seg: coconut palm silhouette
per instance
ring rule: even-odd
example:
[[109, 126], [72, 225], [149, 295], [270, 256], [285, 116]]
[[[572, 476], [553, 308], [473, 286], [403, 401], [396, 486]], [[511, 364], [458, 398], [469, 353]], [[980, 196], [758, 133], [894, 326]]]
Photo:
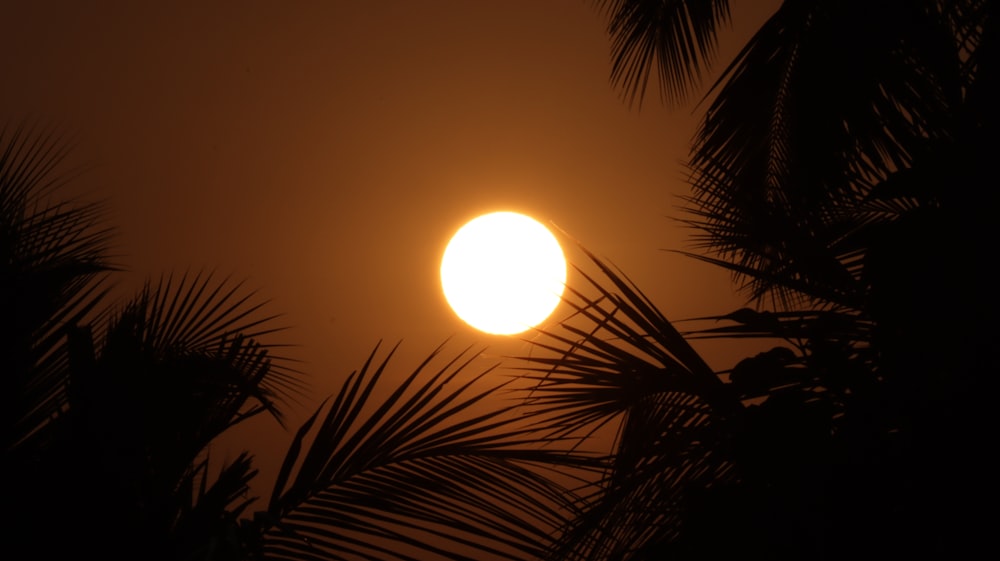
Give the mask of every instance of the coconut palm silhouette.
[[104, 558], [193, 559], [518, 559], [540, 557], [583, 502], [572, 489], [576, 478], [588, 479], [604, 468], [603, 458], [575, 451], [571, 440], [549, 435], [525, 424], [515, 401], [487, 404], [507, 382], [485, 382], [489, 370], [470, 375], [471, 349], [444, 360], [437, 349], [385, 398], [373, 398], [393, 351], [379, 359], [377, 346], [365, 364], [295, 432], [273, 492], [259, 509], [249, 487], [256, 473], [249, 450], [222, 466], [210, 462], [209, 445], [233, 426], [264, 413], [281, 422], [290, 398], [304, 391], [304, 380], [273, 337], [282, 330], [257, 296], [238, 283], [204, 274], [169, 276], [148, 285], [123, 306], [107, 306], [102, 299], [112, 266], [105, 256], [112, 232], [103, 225], [100, 206], [52, 202], [66, 148], [58, 136], [19, 128], [0, 136], [4, 157], [0, 162], [3, 345], [10, 361], [4, 377], [4, 473], [18, 484], [5, 488], [4, 503], [15, 516], [12, 548], [45, 558], [94, 553]]
[[111, 558], [140, 555], [152, 558], [190, 557], [246, 506], [242, 498], [254, 473], [247, 454], [222, 467], [218, 476], [209, 485], [206, 445], [233, 425], [266, 411], [280, 420], [279, 399], [296, 385], [296, 373], [258, 337], [267, 334], [272, 318], [260, 315], [251, 295], [240, 295], [239, 286], [199, 276], [165, 281], [146, 288], [132, 300], [117, 308], [105, 305], [107, 274], [114, 270], [107, 255], [111, 234], [99, 205], [58, 201], [56, 188], [73, 174], [59, 172], [70, 145], [53, 132], [17, 127], [0, 132], [4, 155], [0, 165], [0, 203], [3, 209], [2, 267], [3, 343], [10, 361], [4, 375], [4, 465], [13, 482], [4, 501], [18, 514], [14, 541], [43, 559], [86, 550]]
[[[771, 559], [962, 556], [983, 547], [988, 533], [973, 504], [992, 478], [991, 442], [996, 300], [989, 285], [995, 193], [986, 179], [996, 133], [996, 19], [992, 3], [980, 0], [866, 2], [789, 0], [765, 23], [716, 82], [690, 158], [692, 192], [685, 221], [697, 231], [694, 256], [730, 270], [753, 306], [714, 319], [715, 326], [681, 333], [623, 272], [595, 256], [580, 271], [588, 285], [568, 289], [573, 316], [539, 337], [523, 401], [482, 409], [504, 387], [469, 373], [469, 351], [448, 358], [438, 349], [385, 398], [373, 397], [392, 354], [378, 351], [294, 433], [272, 494], [259, 504], [248, 494], [255, 473], [249, 452], [220, 467], [209, 462], [207, 444], [246, 418], [266, 414], [277, 420], [304, 380], [273, 340], [280, 328], [251, 291], [207, 274], [163, 278], [120, 307], [105, 305], [110, 235], [98, 206], [60, 204], [51, 193], [66, 176], [54, 173], [67, 150], [57, 137], [8, 128], [0, 135], [0, 341], [8, 361], [3, 383], [4, 473], [10, 475], [3, 502], [15, 515], [12, 548], [44, 558], [92, 552], [105, 558], [222, 559], [607, 559], [718, 558], [739, 555]], [[614, 47], [612, 79], [631, 103], [641, 103], [651, 72], [658, 72], [661, 97], [674, 101], [694, 91], [728, 13], [728, 1], [602, 1]], [[696, 337], [778, 339], [780, 345], [715, 373], [689, 344]], [[586, 437], [611, 429], [617, 436], [605, 455], [585, 452]]]
[[[576, 323], [551, 334], [549, 345], [566, 353], [558, 360], [540, 361], [538, 401], [554, 417], [553, 428], [578, 431], [600, 423], [620, 422], [612, 469], [584, 516], [569, 527], [551, 559], [717, 558], [727, 554], [787, 559], [888, 555], [920, 558], [976, 551], [986, 533], [971, 500], [990, 479], [985, 443], [995, 424], [986, 412], [998, 361], [988, 350], [996, 307], [983, 260], [968, 255], [990, 255], [989, 211], [996, 197], [987, 184], [990, 140], [997, 132], [996, 110], [986, 101], [996, 94], [996, 18], [990, 2], [783, 2], [713, 85], [690, 158], [692, 194], [686, 203], [701, 252], [687, 254], [730, 270], [755, 306], [716, 319], [721, 325], [688, 337], [768, 337], [785, 343], [740, 363], [721, 381], [701, 363], [678, 332], [622, 273], [595, 259], [601, 273], [588, 296], [578, 292]], [[692, 91], [713, 50], [716, 31], [728, 16], [728, 2], [646, 2], [619, 0], [598, 3], [607, 13], [614, 48], [612, 79], [630, 103], [640, 103], [652, 73], [657, 73], [661, 96], [673, 101]]]

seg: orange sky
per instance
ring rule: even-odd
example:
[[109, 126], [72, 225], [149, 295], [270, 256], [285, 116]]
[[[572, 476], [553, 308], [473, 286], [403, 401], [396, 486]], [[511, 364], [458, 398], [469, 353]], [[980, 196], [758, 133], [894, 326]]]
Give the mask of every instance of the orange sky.
[[[250, 281], [294, 327], [284, 338], [297, 344], [318, 400], [335, 390], [380, 339], [405, 342], [398, 367], [404, 370], [450, 336], [456, 351], [474, 342], [489, 346], [491, 357], [528, 352], [524, 342], [474, 333], [447, 309], [437, 278], [439, 260], [450, 234], [469, 218], [492, 210], [517, 210], [556, 225], [626, 271], [671, 319], [723, 313], [741, 306], [725, 273], [660, 249], [685, 249], [689, 232], [669, 219], [686, 189], [682, 164], [697, 120], [694, 104], [672, 109], [650, 102], [641, 112], [627, 108], [608, 84], [609, 44], [602, 17], [582, 0], [224, 2], [35, 1], [4, 7], [5, 33], [0, 38], [0, 103], [5, 121], [33, 114], [72, 124], [84, 135], [79, 155], [101, 165], [73, 188], [110, 198], [120, 241], [125, 288], [164, 272], [211, 268]], [[734, 13], [734, 31], [726, 35], [721, 58], [726, 61], [776, 2], [764, 2]], [[706, 358], [717, 368], [730, 367], [736, 355], [714, 352]], [[582, 255], [568, 247], [570, 259], [584, 264]]]

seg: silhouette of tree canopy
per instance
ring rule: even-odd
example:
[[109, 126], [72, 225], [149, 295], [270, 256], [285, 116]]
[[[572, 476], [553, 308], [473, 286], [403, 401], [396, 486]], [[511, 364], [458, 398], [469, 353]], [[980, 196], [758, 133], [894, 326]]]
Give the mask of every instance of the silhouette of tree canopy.
[[[719, 381], [699, 366], [686, 341], [625, 276], [596, 259], [604, 279], [592, 282], [594, 295], [577, 294], [578, 318], [549, 335], [566, 356], [540, 364], [541, 401], [553, 412], [560, 430], [587, 430], [591, 424], [620, 424], [611, 473], [601, 482], [588, 511], [568, 528], [551, 559], [718, 558], [737, 555], [774, 559], [963, 556], [986, 546], [987, 522], [979, 517], [974, 498], [991, 488], [993, 462], [987, 447], [996, 425], [989, 412], [999, 363], [991, 349], [998, 301], [989, 285], [996, 197], [988, 171], [996, 135], [996, 21], [994, 3], [972, 0], [883, 1], [786, 0], [762, 26], [708, 92], [708, 106], [692, 146], [688, 224], [696, 229], [697, 252], [687, 254], [730, 270], [754, 305], [773, 304], [774, 310], [747, 308], [714, 319], [719, 325], [686, 337], [777, 338], [784, 344], [739, 363]], [[612, 81], [630, 102], [640, 102], [654, 72], [661, 96], [674, 102], [692, 91], [713, 54], [716, 31], [729, 15], [728, 1], [611, 0], [597, 3], [608, 17], [613, 51]]]
[[[596, 274], [580, 268], [588, 286], [569, 288], [572, 316], [539, 338], [522, 403], [483, 408], [503, 386], [468, 374], [468, 350], [438, 365], [439, 348], [383, 400], [372, 397], [391, 355], [373, 355], [295, 432], [272, 494], [255, 512], [249, 490], [255, 473], [249, 451], [220, 466], [210, 464], [206, 447], [229, 428], [263, 412], [281, 422], [287, 396], [301, 391], [302, 377], [271, 339], [279, 329], [252, 291], [208, 275], [167, 276], [118, 308], [104, 304], [111, 265], [101, 205], [59, 203], [51, 192], [71, 175], [54, 174], [68, 148], [56, 135], [16, 128], [0, 131], [0, 323], [7, 366], [3, 378], [4, 472], [11, 482], [2, 498], [14, 516], [11, 551], [34, 551], [41, 558], [73, 555], [162, 559], [572, 559], [754, 558], [961, 557], [986, 549], [990, 528], [975, 504], [993, 488], [992, 438], [997, 300], [990, 285], [995, 191], [988, 179], [996, 132], [996, 8], [986, 0], [785, 0], [709, 89], [710, 102], [692, 147], [688, 224], [697, 231], [695, 257], [728, 269], [754, 305], [714, 319], [713, 327], [682, 334], [623, 272], [591, 255]], [[694, 92], [713, 55], [716, 34], [730, 13], [724, 0], [609, 0], [597, 3], [608, 16], [614, 52], [612, 79], [630, 103], [640, 103], [655, 71], [662, 99], [675, 102]], [[715, 373], [689, 344], [698, 337], [778, 339], [781, 344]], [[587, 453], [587, 437], [611, 429], [618, 435], [609, 454]]]
[[264, 413], [281, 423], [289, 398], [304, 391], [302, 376], [272, 337], [282, 330], [263, 302], [239, 283], [203, 274], [164, 277], [118, 307], [104, 304], [106, 274], [114, 270], [105, 255], [112, 231], [104, 226], [101, 205], [59, 203], [52, 192], [66, 177], [56, 173], [69, 148], [57, 135], [19, 128], [0, 133], [0, 268], [0, 315], [8, 364], [4, 371], [4, 472], [15, 484], [6, 486], [2, 502], [13, 515], [11, 551], [32, 552], [38, 557], [99, 556], [105, 559], [465, 559], [470, 560], [539, 558], [585, 502], [572, 488], [606, 468], [605, 457], [575, 450], [577, 440], [548, 434], [524, 423], [515, 402], [495, 403], [506, 382], [487, 382], [488, 370], [471, 376], [468, 364], [477, 354], [467, 349], [437, 366], [439, 348], [385, 398], [373, 398], [392, 352], [378, 362], [376, 353], [296, 431], [268, 503], [254, 512], [250, 485], [256, 474], [249, 451], [222, 465], [210, 461], [209, 445], [235, 425]]
[[296, 387], [296, 373], [258, 337], [269, 333], [272, 317], [260, 316], [251, 295], [239, 295], [239, 286], [199, 276], [149, 286], [120, 308], [106, 306], [107, 274], [114, 269], [106, 256], [111, 236], [100, 205], [59, 201], [55, 189], [74, 175], [58, 170], [72, 145], [53, 132], [16, 127], [0, 131], [0, 176], [2, 296], [3, 343], [8, 363], [4, 373], [4, 472], [17, 484], [8, 486], [4, 503], [15, 513], [14, 542], [44, 558], [89, 552], [110, 558], [142, 556], [152, 558], [192, 557], [216, 536], [205, 536], [246, 507], [243, 496], [254, 473], [247, 454], [222, 467], [219, 476], [210, 483], [207, 444], [231, 426], [266, 410], [281, 419], [276, 400]]

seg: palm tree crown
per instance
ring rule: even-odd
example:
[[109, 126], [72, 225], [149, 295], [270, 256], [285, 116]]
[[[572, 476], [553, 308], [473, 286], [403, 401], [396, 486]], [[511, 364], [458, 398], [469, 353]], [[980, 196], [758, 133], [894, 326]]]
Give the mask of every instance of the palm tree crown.
[[[766, 337], [783, 344], [742, 362], [719, 378], [672, 366], [685, 351], [673, 328], [621, 274], [598, 261], [607, 281], [577, 306], [585, 325], [567, 325], [554, 338], [567, 355], [542, 365], [542, 402], [558, 413], [560, 429], [615, 420], [621, 427], [613, 462], [620, 469], [601, 482], [585, 515], [574, 522], [553, 558], [652, 559], [669, 555], [698, 558], [753, 554], [769, 558], [840, 558], [865, 545], [871, 553], [921, 557], [975, 550], [982, 527], [968, 501], [989, 478], [983, 445], [996, 423], [988, 418], [993, 377], [1000, 365], [989, 349], [996, 306], [986, 268], [992, 244], [988, 213], [995, 200], [986, 169], [997, 128], [996, 109], [983, 101], [996, 95], [996, 20], [992, 3], [980, 0], [860, 1], [785, 0], [710, 88], [708, 107], [693, 143], [687, 223], [696, 229], [697, 257], [730, 270], [753, 304], [772, 304], [774, 311], [743, 309], [714, 319], [724, 323], [687, 337]], [[608, 16], [613, 52], [612, 81], [630, 101], [640, 101], [655, 72], [662, 97], [676, 101], [691, 91], [712, 57], [717, 29], [729, 16], [728, 2], [682, 0], [598, 2]], [[914, 531], [937, 539], [913, 543]]]

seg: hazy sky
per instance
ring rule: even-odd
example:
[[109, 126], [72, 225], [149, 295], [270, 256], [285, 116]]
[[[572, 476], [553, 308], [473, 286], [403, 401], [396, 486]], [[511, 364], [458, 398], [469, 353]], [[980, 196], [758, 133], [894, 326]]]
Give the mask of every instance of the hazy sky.
[[[490, 357], [528, 352], [524, 342], [475, 333], [452, 314], [441, 294], [437, 270], [448, 237], [467, 220], [490, 210], [517, 210], [556, 226], [626, 271], [671, 319], [726, 312], [741, 306], [725, 273], [661, 249], [687, 249], [689, 231], [675, 223], [677, 196], [687, 193], [683, 163], [697, 121], [695, 104], [666, 109], [652, 99], [641, 112], [627, 107], [608, 83], [610, 49], [603, 18], [584, 0], [509, 0], [156, 2], [134, 1], [35, 1], [4, 3], [5, 32], [0, 38], [0, 101], [5, 121], [33, 114], [70, 124], [84, 135], [79, 156], [101, 165], [74, 188], [111, 199], [126, 287], [163, 273], [206, 268], [249, 281], [293, 327], [284, 338], [296, 344], [318, 400], [334, 391], [380, 339], [405, 342], [398, 367], [404, 370], [450, 336], [454, 351], [476, 342], [489, 347]], [[734, 13], [734, 31], [726, 33], [720, 59], [727, 60], [766, 14], [770, 1]], [[712, 354], [706, 358], [718, 368], [731, 366], [734, 355]], [[570, 260], [586, 265], [583, 256], [563, 237]]]

